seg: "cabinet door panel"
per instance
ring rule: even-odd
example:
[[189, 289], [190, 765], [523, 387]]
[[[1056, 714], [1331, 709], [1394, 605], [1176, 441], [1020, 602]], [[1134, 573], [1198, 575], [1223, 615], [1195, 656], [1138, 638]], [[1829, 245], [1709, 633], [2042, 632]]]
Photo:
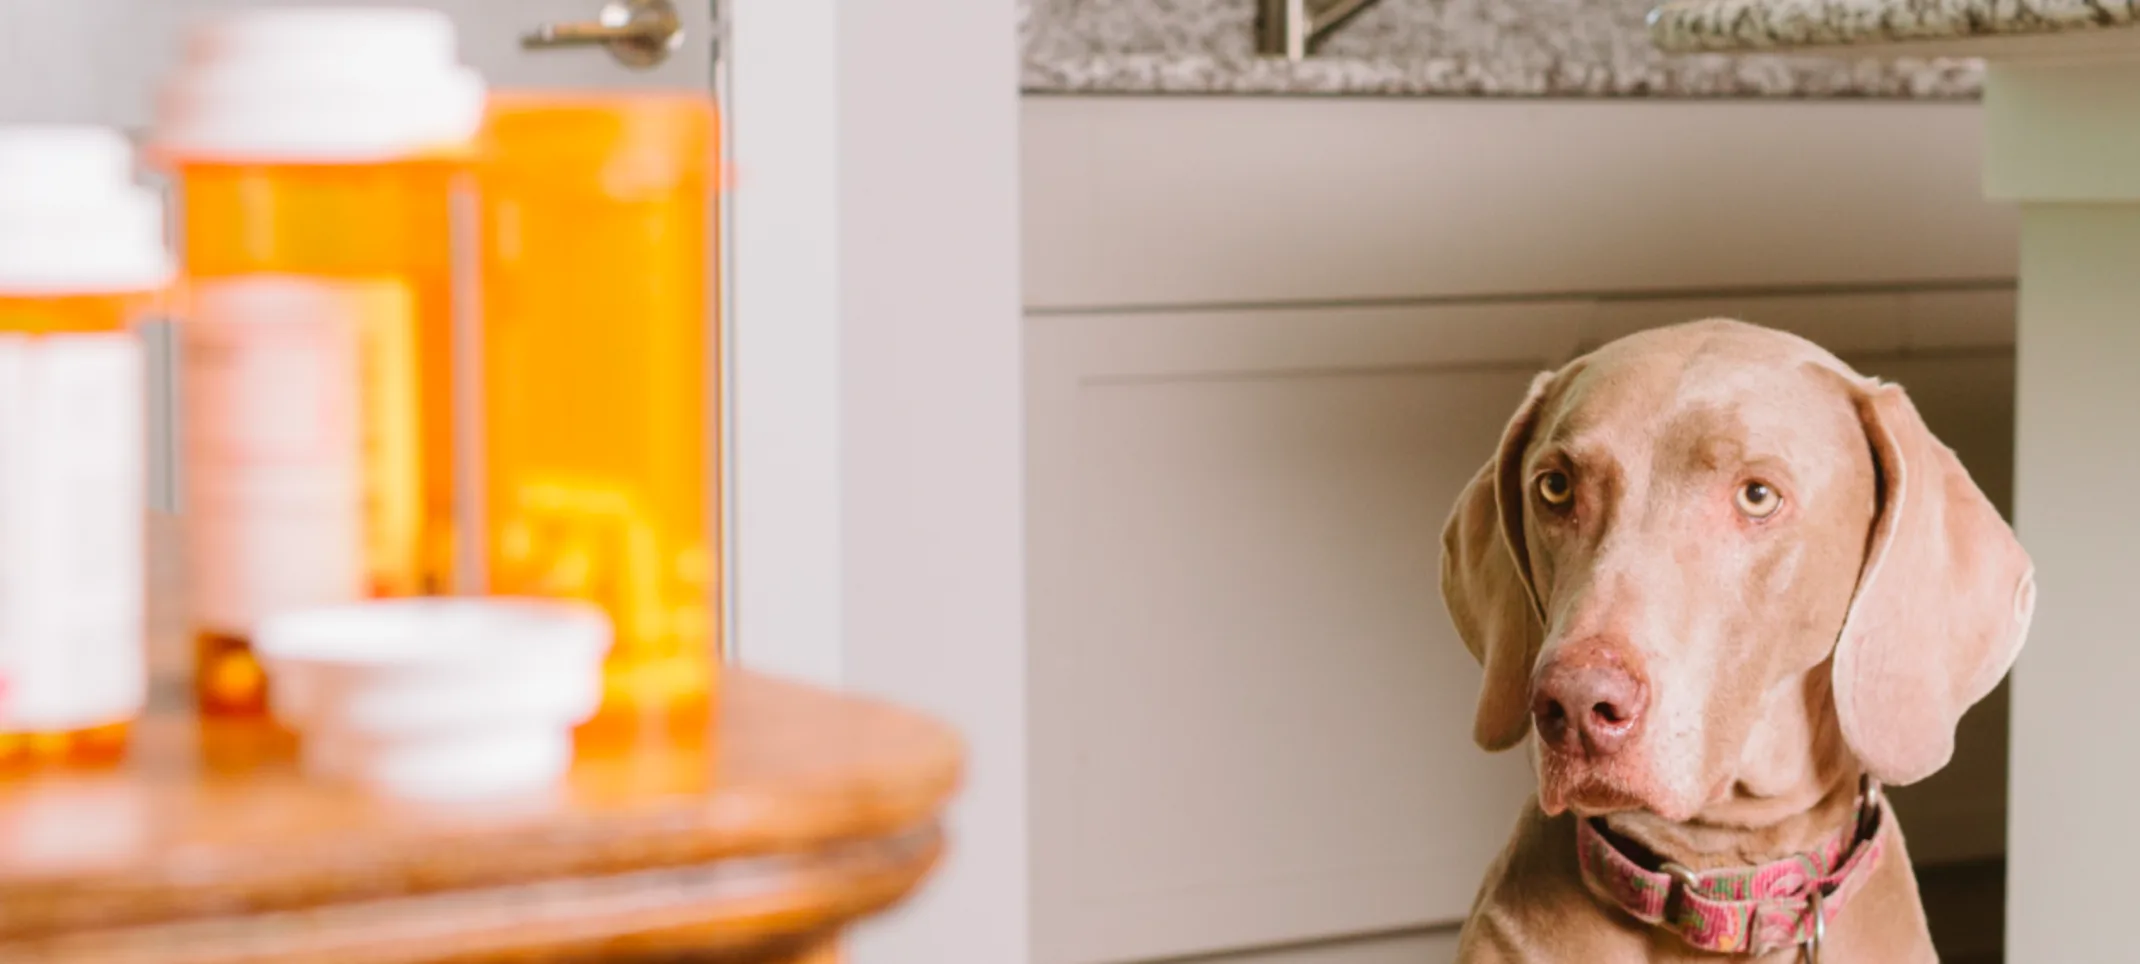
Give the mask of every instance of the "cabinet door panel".
[[1243, 312], [1029, 319], [1031, 614], [1036, 937], [1045, 963], [1125, 961], [1458, 921], [1530, 787], [1521, 754], [1485, 755], [1468, 738], [1479, 670], [1451, 629], [1438, 592], [1439, 529], [1460, 488], [1483, 461], [1532, 376], [1572, 351], [1588, 308], [1561, 306]]

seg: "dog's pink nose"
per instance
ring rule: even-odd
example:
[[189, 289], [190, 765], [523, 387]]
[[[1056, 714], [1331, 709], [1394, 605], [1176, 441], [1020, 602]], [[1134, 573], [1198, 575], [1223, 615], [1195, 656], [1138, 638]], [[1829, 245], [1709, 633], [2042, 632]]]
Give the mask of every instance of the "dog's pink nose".
[[1546, 745], [1559, 751], [1600, 759], [1615, 754], [1638, 733], [1648, 704], [1647, 685], [1610, 646], [1580, 646], [1557, 655], [1544, 669], [1534, 684], [1532, 710], [1538, 733]]

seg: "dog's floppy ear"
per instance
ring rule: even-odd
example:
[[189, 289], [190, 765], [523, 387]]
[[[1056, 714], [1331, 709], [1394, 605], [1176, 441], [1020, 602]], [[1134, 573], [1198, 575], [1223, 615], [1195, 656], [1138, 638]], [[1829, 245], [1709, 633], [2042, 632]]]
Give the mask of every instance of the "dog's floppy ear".
[[1542, 612], [1531, 581], [1523, 524], [1521, 464], [1553, 373], [1538, 374], [1503, 434], [1498, 450], [1466, 487], [1444, 527], [1440, 580], [1445, 604], [1466, 647], [1484, 668], [1474, 727], [1474, 741], [1491, 752], [1506, 749], [1522, 741], [1530, 727], [1529, 676], [1543, 638]]
[[1876, 515], [1857, 589], [1837, 644], [1833, 666], [1835, 700], [1844, 739], [1872, 776], [1893, 785], [1915, 782], [1945, 766], [1953, 753], [1955, 728], [1962, 714], [1991, 691], [2012, 665], [2025, 640], [2035, 601], [2032, 559], [1953, 453], [1933, 436], [1901, 387], [1868, 380], [1857, 387], [1857, 404], [1878, 473]]

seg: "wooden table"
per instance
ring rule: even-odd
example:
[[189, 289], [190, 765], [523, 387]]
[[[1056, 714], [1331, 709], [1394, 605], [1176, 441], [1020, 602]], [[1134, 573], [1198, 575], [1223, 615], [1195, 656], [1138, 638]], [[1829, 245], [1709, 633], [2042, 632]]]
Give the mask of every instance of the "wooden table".
[[938, 817], [960, 778], [961, 747], [953, 733], [929, 719], [875, 702], [733, 672], [726, 680], [716, 734], [584, 740], [569, 785], [544, 798], [453, 808], [396, 803], [302, 780], [294, 768], [294, 739], [270, 726], [158, 718], [144, 724], [126, 766], [115, 770], [9, 778], [0, 783], [0, 961], [96, 964], [410, 964], [414, 962], [579, 961], [830, 962], [842, 928], [897, 903], [924, 881], [943, 848]]

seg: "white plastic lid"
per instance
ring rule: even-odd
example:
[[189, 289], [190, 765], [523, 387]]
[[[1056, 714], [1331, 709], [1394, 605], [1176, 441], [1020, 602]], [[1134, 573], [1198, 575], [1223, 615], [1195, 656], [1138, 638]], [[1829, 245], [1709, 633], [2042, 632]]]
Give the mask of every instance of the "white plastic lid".
[[165, 243], [162, 203], [157, 193], [134, 180], [132, 146], [115, 130], [90, 126], [0, 126], [0, 292], [46, 294], [136, 291], [158, 287], [168, 282], [174, 268]]
[[477, 134], [483, 117], [485, 89], [479, 74], [457, 62], [454, 23], [441, 12], [412, 8], [373, 7], [252, 9], [204, 22], [190, 32], [182, 63], [159, 97], [156, 140], [159, 150], [181, 159], [349, 163], [381, 161], [465, 143]]
[[265, 618], [256, 629], [254, 646], [265, 660], [358, 670], [438, 669], [474, 665], [497, 667], [534, 664], [597, 665], [611, 646], [611, 627], [605, 612], [591, 604], [562, 600], [503, 597], [414, 597], [293, 611]]

